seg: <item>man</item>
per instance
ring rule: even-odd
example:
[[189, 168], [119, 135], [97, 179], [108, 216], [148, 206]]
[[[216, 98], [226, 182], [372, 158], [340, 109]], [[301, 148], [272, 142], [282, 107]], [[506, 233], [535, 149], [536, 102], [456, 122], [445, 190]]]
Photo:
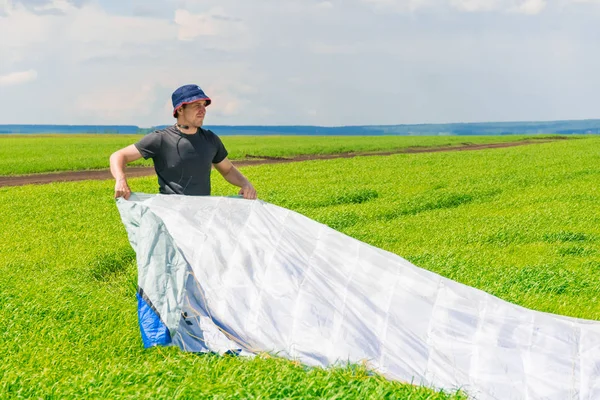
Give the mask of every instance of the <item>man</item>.
[[248, 180], [227, 158], [228, 153], [219, 137], [211, 131], [202, 128], [207, 106], [211, 104], [211, 100], [198, 85], [186, 85], [177, 89], [172, 95], [173, 115], [177, 120], [175, 125], [150, 133], [137, 142], [117, 151], [110, 156], [110, 166], [111, 172], [116, 181], [115, 188], [115, 198], [120, 197], [129, 198], [131, 193], [125, 174], [125, 165], [140, 158], [152, 158], [158, 179], [160, 194], [209, 195], [211, 191], [210, 178], [212, 165], [231, 184], [240, 187], [239, 194], [248, 199], [256, 199], [256, 191]]

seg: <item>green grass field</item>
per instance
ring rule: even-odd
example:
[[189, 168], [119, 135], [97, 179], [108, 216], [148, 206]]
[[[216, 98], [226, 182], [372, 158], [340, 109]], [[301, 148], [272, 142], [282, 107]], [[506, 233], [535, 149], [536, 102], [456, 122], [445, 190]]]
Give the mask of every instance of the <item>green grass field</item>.
[[[0, 175], [17, 175], [46, 172], [108, 168], [110, 154], [119, 149], [135, 142], [143, 135], [93, 135], [0, 135]], [[424, 137], [377, 136], [369, 137], [301, 137], [295, 136], [286, 137], [268, 136], [262, 137], [236, 136], [223, 136], [222, 140], [228, 149], [230, 159], [238, 160], [251, 156], [286, 157], [309, 154], [336, 154], [345, 152], [394, 150], [411, 147], [450, 146], [454, 145], [505, 142], [522, 140], [533, 136], [497, 136], [463, 137], [454, 136]], [[130, 165], [152, 165], [150, 160], [142, 159]], [[555, 135], [536, 135], [535, 138], [551, 137]]]
[[[597, 183], [600, 176], [600, 137], [511, 148], [464, 152], [409, 154], [247, 167], [242, 170], [252, 180], [263, 200], [293, 209], [356, 238], [403, 256], [417, 265], [531, 309], [590, 319], [600, 319], [600, 196]], [[0, 398], [70, 398], [75, 397], [114, 398], [388, 398], [433, 399], [464, 398], [457, 394], [444, 394], [387, 381], [367, 374], [361, 367], [325, 370], [308, 370], [287, 360], [192, 355], [173, 348], [143, 349], [137, 324], [135, 255], [131, 249], [112, 196], [114, 182], [106, 181], [0, 188], [0, 338]], [[156, 178], [137, 178], [129, 180], [133, 191], [156, 193]], [[214, 195], [235, 195], [236, 189], [214, 175]]]

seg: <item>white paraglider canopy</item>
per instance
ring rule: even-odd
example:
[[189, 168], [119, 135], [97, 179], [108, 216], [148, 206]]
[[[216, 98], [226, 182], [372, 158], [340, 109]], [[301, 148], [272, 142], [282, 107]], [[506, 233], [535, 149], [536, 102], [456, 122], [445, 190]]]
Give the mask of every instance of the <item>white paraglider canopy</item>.
[[187, 351], [235, 352], [242, 355], [269, 352], [310, 365], [326, 367], [342, 363], [366, 363], [375, 371], [390, 379], [449, 390], [461, 389], [476, 399], [600, 399], [600, 323], [548, 314], [527, 309], [417, 267], [399, 256], [354, 239], [295, 212], [265, 202], [223, 197], [201, 197], [133, 194], [129, 200], [118, 199], [117, 205], [138, 260], [140, 326], [145, 346], [176, 345]]

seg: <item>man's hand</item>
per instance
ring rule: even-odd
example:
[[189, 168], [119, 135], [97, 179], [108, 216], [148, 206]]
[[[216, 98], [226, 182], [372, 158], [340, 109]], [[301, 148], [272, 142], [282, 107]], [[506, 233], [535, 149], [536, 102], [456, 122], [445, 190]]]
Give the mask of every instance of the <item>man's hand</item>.
[[242, 186], [239, 192], [239, 195], [241, 195], [246, 199], [255, 199], [257, 198], [257, 194], [255, 189], [251, 184], [247, 184], [243, 186]]
[[256, 199], [257, 195], [256, 190], [244, 175], [226, 158], [219, 163], [214, 164], [215, 168], [227, 181], [233, 185], [240, 187], [239, 195], [241, 195], [246, 199]]
[[125, 178], [120, 178], [116, 180], [115, 189], [115, 198], [123, 197], [127, 200], [129, 199], [131, 192], [130, 188], [129, 187]]
[[131, 192], [126, 180], [124, 171], [127, 163], [134, 161], [142, 157], [142, 156], [136, 146], [132, 144], [113, 153], [110, 157], [110, 170], [112, 175], [116, 181], [114, 198], [124, 197], [127, 201], [129, 199]]

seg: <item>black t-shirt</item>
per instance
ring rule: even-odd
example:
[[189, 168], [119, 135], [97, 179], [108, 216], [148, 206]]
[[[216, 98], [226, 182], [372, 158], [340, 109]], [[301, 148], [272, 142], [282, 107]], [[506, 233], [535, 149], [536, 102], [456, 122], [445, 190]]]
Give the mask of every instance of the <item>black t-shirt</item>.
[[190, 135], [182, 133], [173, 125], [164, 129], [155, 131], [143, 137], [135, 145], [145, 159], [152, 158], [158, 178], [160, 194], [210, 195], [211, 191], [210, 177], [212, 164], [221, 162], [227, 157], [228, 153], [219, 137], [211, 131], [200, 128], [195, 134]]

